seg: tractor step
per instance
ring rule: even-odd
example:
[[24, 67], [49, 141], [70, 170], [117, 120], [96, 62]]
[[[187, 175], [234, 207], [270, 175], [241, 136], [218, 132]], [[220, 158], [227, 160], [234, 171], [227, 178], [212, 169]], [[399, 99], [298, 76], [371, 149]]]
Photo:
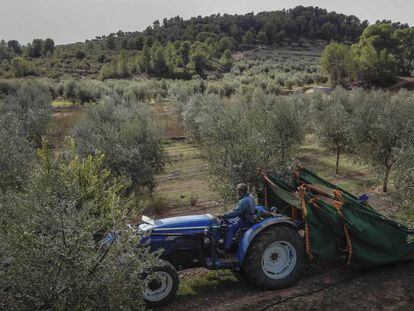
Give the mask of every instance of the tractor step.
[[214, 261], [209, 257], [205, 259], [205, 261], [207, 269], [213, 270], [216, 269], [225, 269], [233, 267], [237, 264], [237, 260], [236, 257], [230, 258], [226, 259], [228, 258], [222, 259], [224, 258], [218, 258]]

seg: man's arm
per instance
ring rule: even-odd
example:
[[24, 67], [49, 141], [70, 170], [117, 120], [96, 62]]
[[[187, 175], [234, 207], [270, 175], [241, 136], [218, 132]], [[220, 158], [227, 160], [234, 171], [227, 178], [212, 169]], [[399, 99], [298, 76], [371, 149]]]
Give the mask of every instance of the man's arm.
[[240, 217], [243, 213], [248, 207], [248, 204], [245, 199], [242, 199], [237, 205], [234, 210], [228, 212], [223, 215], [223, 218], [226, 219], [232, 219], [238, 217]]
[[232, 219], [238, 217], [242, 214], [238, 209], [237, 211], [237, 206], [235, 209], [226, 213], [221, 217], [224, 219]]

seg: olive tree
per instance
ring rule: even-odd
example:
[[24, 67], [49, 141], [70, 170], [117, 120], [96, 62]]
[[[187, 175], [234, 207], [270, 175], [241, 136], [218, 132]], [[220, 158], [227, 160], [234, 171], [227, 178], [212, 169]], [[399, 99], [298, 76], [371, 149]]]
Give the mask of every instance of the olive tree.
[[96, 80], [85, 79], [81, 80], [77, 80], [69, 79], [71, 80], [62, 81], [60, 85], [60, 92], [66, 99], [83, 104], [92, 102], [96, 102], [106, 95], [110, 94], [110, 90], [103, 82]]
[[105, 164], [112, 172], [118, 176], [125, 176], [131, 179], [135, 186], [144, 186], [152, 190], [155, 184], [154, 175], [162, 170], [164, 165], [165, 157], [160, 130], [152, 120], [151, 116], [146, 104], [131, 99], [127, 99], [114, 95], [115, 96], [103, 100], [96, 105], [90, 107], [85, 116], [76, 126], [74, 130], [74, 137], [77, 143], [77, 149], [80, 155], [94, 155], [102, 151], [105, 155]]
[[0, 114], [0, 190], [11, 189], [19, 189], [24, 185], [26, 180], [30, 173], [35, 155], [34, 149], [29, 140], [24, 136], [22, 127], [15, 115], [11, 113]]
[[306, 126], [306, 122], [304, 117], [306, 111], [302, 104], [301, 96], [291, 97], [268, 95], [262, 95], [263, 100], [259, 101], [260, 96], [254, 94], [253, 101], [258, 101], [258, 107], [251, 114], [257, 118], [255, 122], [259, 128], [259, 132], [263, 133], [261, 147], [265, 149], [267, 154], [267, 161], [273, 159], [270, 163], [274, 163], [275, 166], [283, 167], [290, 163], [295, 150], [302, 142], [304, 138]]
[[185, 81], [181, 81], [177, 80], [169, 84], [168, 89], [168, 98], [175, 102], [180, 111], [183, 109], [186, 103], [195, 92], [194, 87], [191, 82]]
[[355, 112], [355, 108], [356, 102], [353, 94], [341, 89], [339, 89], [326, 96], [320, 95], [313, 98], [314, 105], [313, 110], [313, 118], [315, 131], [321, 145], [328, 149], [328, 150], [336, 152], [336, 162], [335, 171], [337, 175], [339, 172], [339, 163], [341, 153], [352, 150], [353, 137], [352, 132], [352, 119]]
[[382, 91], [378, 91], [358, 97], [359, 104], [356, 110], [353, 128], [357, 143], [355, 147], [358, 154], [365, 160], [373, 164], [377, 171], [383, 174], [383, 191], [387, 193], [389, 177], [392, 169], [399, 159], [401, 155], [401, 150], [414, 143], [414, 97], [412, 93], [404, 92], [394, 95], [389, 94]]
[[201, 130], [202, 122], [208, 122], [211, 120], [204, 120], [208, 109], [212, 109], [214, 105], [216, 105], [219, 100], [216, 96], [210, 96], [206, 97], [201, 94], [196, 94], [189, 99], [184, 105], [182, 111], [183, 121], [188, 133], [194, 140], [199, 142], [201, 139]]
[[192, 111], [184, 111], [184, 120], [189, 119], [186, 123], [199, 139], [211, 164], [213, 169], [226, 185], [232, 185], [238, 182], [242, 181], [254, 184], [257, 180], [257, 168], [272, 170], [279, 170], [285, 168], [290, 161], [294, 150], [302, 142], [304, 131], [301, 115], [298, 111], [295, 100], [287, 97], [279, 97], [256, 92], [251, 99], [236, 98], [224, 100], [215, 95], [197, 95], [193, 100]]
[[402, 204], [404, 212], [405, 220], [408, 221], [411, 227], [414, 225], [414, 146], [409, 146], [401, 151], [398, 163], [396, 163], [394, 178], [394, 182], [396, 190], [396, 195]]
[[51, 104], [51, 97], [49, 91], [45, 89], [42, 85], [31, 80], [30, 82], [24, 83], [17, 89], [16, 93], [5, 98], [4, 103], [0, 108], [0, 113], [5, 114], [12, 114], [17, 118], [23, 129], [23, 135], [31, 141], [37, 146], [40, 146], [42, 135], [45, 135], [48, 127], [52, 118]]
[[399, 193], [406, 199], [410, 201], [414, 200], [414, 146], [409, 146], [409, 147], [401, 151], [400, 159], [396, 167], [395, 182]]
[[116, 231], [122, 228], [125, 220], [122, 215], [128, 205], [118, 194], [127, 186], [119, 180], [114, 178], [104, 166], [103, 155], [89, 156], [85, 158], [80, 158], [70, 151], [55, 159], [45, 146], [39, 152], [40, 165], [34, 172], [23, 192], [4, 193], [0, 194], [0, 281], [0, 309], [8, 309], [23, 310], [27, 309], [90, 310], [100, 309], [103, 305], [107, 310], [130, 309], [143, 309], [140, 272], [154, 261], [154, 256], [148, 254], [146, 249], [137, 248], [137, 237], [125, 232], [119, 242], [108, 246], [94, 239], [97, 232]]

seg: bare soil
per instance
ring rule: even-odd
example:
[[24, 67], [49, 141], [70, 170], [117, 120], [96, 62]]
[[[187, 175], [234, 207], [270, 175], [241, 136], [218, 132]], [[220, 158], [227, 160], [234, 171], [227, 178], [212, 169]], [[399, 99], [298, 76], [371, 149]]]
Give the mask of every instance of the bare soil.
[[171, 139], [171, 138], [184, 137], [185, 135], [185, 130], [182, 121], [180, 112], [177, 106], [173, 103], [169, 101], [158, 101], [151, 106], [151, 109], [154, 114], [154, 116], [161, 126], [163, 131], [164, 137]]

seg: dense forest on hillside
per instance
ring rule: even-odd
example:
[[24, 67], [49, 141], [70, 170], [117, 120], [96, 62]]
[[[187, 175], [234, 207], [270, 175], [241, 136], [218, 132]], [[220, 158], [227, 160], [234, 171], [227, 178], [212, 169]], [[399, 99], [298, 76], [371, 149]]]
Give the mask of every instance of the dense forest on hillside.
[[[55, 46], [52, 39], [41, 40], [36, 39], [24, 46], [15, 40], [0, 41], [0, 75], [4, 77], [33, 75], [59, 78], [65, 75], [107, 78], [126, 78], [136, 74], [188, 79], [195, 74], [203, 76], [206, 71], [227, 71], [231, 65], [231, 51], [248, 49], [258, 45], [285, 45], [298, 42], [305, 39], [313, 41], [318, 40], [346, 42], [355, 42], [369, 23], [366, 21], [361, 22], [357, 17], [327, 11], [319, 8], [299, 6], [293, 9], [279, 11], [240, 15], [217, 14], [205, 17], [196, 17], [186, 20], [178, 16], [161, 22], [156, 21], [141, 32], [119, 32], [101, 36], [83, 43]], [[399, 24], [395, 27], [406, 27]]]
[[206, 17], [194, 17], [186, 21], [179, 17], [165, 19], [161, 22], [155, 21], [153, 25], [144, 30], [144, 35], [153, 36], [159, 41], [175, 41], [179, 40], [204, 41], [209, 38], [217, 40], [225, 36], [231, 37], [237, 44], [270, 44], [279, 43], [283, 41], [301, 38], [346, 41], [356, 41], [364, 28], [368, 25], [367, 21], [362, 22], [356, 17], [337, 13], [314, 7], [305, 7], [299, 6], [294, 9], [270, 12], [250, 13], [243, 15], [213, 15]]
[[[348, 64], [346, 68], [338, 68], [338, 62], [346, 63], [336, 57], [324, 68], [326, 73], [330, 74], [334, 84], [343, 84], [344, 76], [348, 76], [347, 81], [357, 80], [353, 76], [364, 79], [369, 83], [381, 85], [393, 82], [398, 74], [409, 74], [413, 59], [412, 28], [405, 24], [382, 21], [368, 27], [368, 21], [360, 21], [357, 17], [340, 14], [315, 7], [299, 6], [293, 9], [240, 15], [217, 14], [204, 17], [199, 16], [185, 20], [179, 16], [155, 22], [142, 31], [132, 32], [119, 32], [96, 37], [83, 43], [56, 46], [51, 38], [45, 40], [35, 39], [29, 44], [22, 46], [17, 40], [0, 41], [0, 77], [8, 78], [15, 77], [38, 76], [56, 79], [86, 77], [104, 80], [118, 78], [122, 79], [136, 77], [157, 77], [188, 80], [195, 76], [205, 78], [210, 74], [221, 74], [232, 70], [234, 63], [233, 52], [250, 50], [258, 47], [269, 46], [276, 48], [293, 48], [307, 45], [326, 46], [330, 41], [349, 45], [357, 43], [363, 47], [359, 52], [355, 50], [352, 59], [361, 58]], [[358, 67], [370, 67], [368, 72], [358, 73]], [[381, 28], [371, 29], [374, 25], [387, 25]], [[377, 67], [386, 68], [373, 73]], [[396, 70], [393, 66], [400, 66], [402, 70]], [[342, 59], [346, 53], [342, 51]], [[376, 52], [378, 60], [374, 58]]]

